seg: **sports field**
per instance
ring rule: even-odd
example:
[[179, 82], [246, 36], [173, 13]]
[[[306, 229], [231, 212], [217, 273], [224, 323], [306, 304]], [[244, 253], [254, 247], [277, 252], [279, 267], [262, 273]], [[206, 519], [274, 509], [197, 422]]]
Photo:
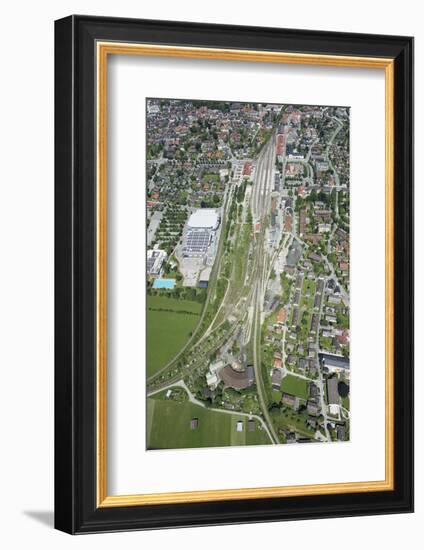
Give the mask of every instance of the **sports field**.
[[308, 383], [306, 380], [290, 375], [286, 375], [283, 379], [281, 385], [281, 389], [282, 391], [299, 397], [306, 400], [308, 397]]
[[[163, 449], [213, 447], [241, 445], [262, 445], [270, 443], [269, 436], [256, 419], [254, 432], [247, 431], [247, 417], [232, 413], [214, 411], [189, 402], [181, 403], [171, 401], [149, 398], [147, 405], [147, 449]], [[193, 418], [198, 418], [198, 429], [190, 429], [190, 423]], [[239, 432], [235, 429], [239, 420], [243, 421], [243, 431]]]
[[147, 296], [147, 375], [151, 376], [163, 367], [174, 357], [187, 341], [191, 333], [199, 321], [202, 304], [197, 302], [159, 296]]

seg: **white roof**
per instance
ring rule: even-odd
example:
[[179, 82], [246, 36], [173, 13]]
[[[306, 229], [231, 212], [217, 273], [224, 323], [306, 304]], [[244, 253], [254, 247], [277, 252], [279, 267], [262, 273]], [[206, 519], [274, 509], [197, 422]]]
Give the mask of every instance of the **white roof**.
[[215, 209], [199, 209], [190, 216], [188, 223], [188, 227], [193, 228], [208, 228], [215, 229], [218, 224], [218, 215]]
[[202, 281], [209, 281], [212, 269], [211, 267], [207, 267], [201, 271], [199, 278], [199, 282]]
[[207, 383], [209, 386], [214, 385], [218, 383], [218, 378], [216, 374], [214, 373], [207, 373], [206, 377]]

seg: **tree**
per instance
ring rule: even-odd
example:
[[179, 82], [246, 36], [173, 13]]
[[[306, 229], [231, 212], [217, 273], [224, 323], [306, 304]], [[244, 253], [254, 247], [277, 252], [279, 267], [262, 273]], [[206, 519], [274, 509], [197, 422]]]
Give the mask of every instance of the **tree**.
[[280, 412], [280, 408], [279, 404], [274, 401], [270, 404], [268, 409], [270, 413], [276, 413]]

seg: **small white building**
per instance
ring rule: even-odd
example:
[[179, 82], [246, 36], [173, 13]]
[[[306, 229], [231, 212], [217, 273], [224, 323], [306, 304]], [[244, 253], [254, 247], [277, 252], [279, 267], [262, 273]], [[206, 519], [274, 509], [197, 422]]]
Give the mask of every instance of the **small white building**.
[[214, 363], [210, 364], [209, 369], [209, 370], [206, 375], [206, 380], [208, 385], [210, 389], [215, 389], [219, 382], [218, 376], [217, 374], [220, 369], [224, 367], [224, 362], [221, 360], [219, 360]]
[[340, 415], [340, 406], [337, 404], [330, 404], [328, 407], [329, 414], [334, 417], [339, 417]]
[[216, 373], [214, 373], [208, 372], [206, 375], [206, 379], [207, 383], [210, 388], [215, 389], [215, 388], [218, 383], [218, 378]]

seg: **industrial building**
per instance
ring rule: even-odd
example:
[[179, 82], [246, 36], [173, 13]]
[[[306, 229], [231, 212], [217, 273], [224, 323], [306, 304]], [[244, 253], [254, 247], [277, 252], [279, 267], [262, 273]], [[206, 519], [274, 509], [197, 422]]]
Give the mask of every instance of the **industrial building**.
[[192, 213], [188, 221], [188, 229], [208, 229], [213, 231], [217, 229], [219, 224], [219, 217], [217, 211], [213, 209], [208, 209], [199, 209]]
[[350, 366], [349, 362], [349, 358], [343, 356], [326, 353], [319, 353], [319, 359], [321, 364], [325, 367], [327, 367], [330, 372], [334, 372], [339, 373], [344, 372], [345, 374], [349, 372], [349, 368]]
[[189, 229], [186, 234], [184, 242], [183, 251], [184, 256], [189, 257], [202, 257], [206, 253], [211, 241], [211, 231], [208, 229], [199, 229]]
[[213, 241], [214, 235], [219, 226], [220, 219], [217, 211], [213, 209], [199, 209], [192, 213], [188, 221], [186, 230], [183, 241], [183, 257], [194, 258], [202, 258], [207, 252]]

